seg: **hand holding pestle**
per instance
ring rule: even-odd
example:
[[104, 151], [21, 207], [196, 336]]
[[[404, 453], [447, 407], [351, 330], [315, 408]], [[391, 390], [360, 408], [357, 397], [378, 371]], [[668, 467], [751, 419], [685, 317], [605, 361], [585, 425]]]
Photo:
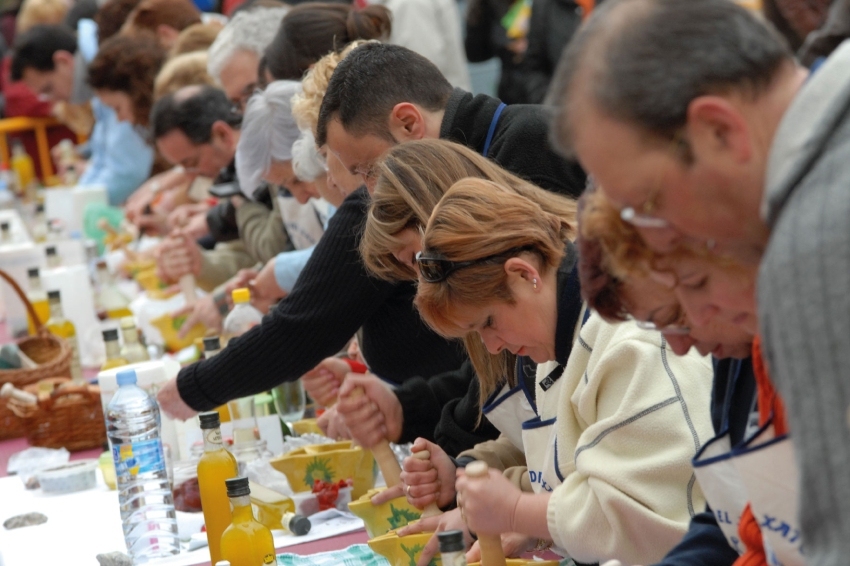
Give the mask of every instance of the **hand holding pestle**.
[[[481, 554], [481, 566], [505, 566], [506, 562], [501, 542], [500, 535], [484, 534], [479, 533], [478, 538]], [[474, 461], [467, 465], [465, 469], [465, 473], [468, 478], [476, 478], [476, 481], [485, 481], [489, 476], [489, 468], [485, 461]]]

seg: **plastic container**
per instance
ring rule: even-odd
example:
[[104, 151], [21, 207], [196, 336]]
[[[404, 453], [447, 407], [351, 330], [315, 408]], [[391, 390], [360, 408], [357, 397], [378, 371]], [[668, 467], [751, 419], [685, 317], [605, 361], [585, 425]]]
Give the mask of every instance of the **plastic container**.
[[136, 385], [137, 378], [134, 369], [118, 372], [116, 377], [119, 388], [107, 406], [106, 415], [107, 433], [115, 464], [120, 510], [127, 549], [135, 564], [180, 553], [176, 515], [163, 447], [160, 437], [160, 418], [158, 405], [148, 393]]
[[96, 470], [99, 464], [95, 458], [71, 462], [63, 466], [35, 472], [43, 493], [62, 494], [86, 490], [96, 486]]
[[246, 288], [241, 288], [233, 291], [232, 294], [233, 301], [235, 306], [225, 319], [223, 325], [223, 334], [225, 342], [234, 337], [242, 335], [253, 327], [261, 324], [263, 316], [261, 312], [255, 308], [250, 303], [250, 291]]

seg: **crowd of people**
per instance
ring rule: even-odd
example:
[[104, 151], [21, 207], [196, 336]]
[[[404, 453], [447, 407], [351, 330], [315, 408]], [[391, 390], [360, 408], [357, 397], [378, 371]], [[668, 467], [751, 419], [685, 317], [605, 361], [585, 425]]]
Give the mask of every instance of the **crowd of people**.
[[[844, 0], [737, 2], [726, 0], [470, 0], [465, 17], [451, 0], [389, 0], [342, 2], [246, 1], [226, 17], [203, 14], [188, 0], [106, 0], [69, 25], [70, 13], [33, 10], [47, 0], [25, 0], [9, 52], [6, 108], [27, 97], [48, 105], [73, 131], [90, 124], [89, 141], [73, 165], [82, 184], [100, 183], [138, 231], [162, 238], [150, 254], [163, 281], [176, 283], [189, 273], [207, 294], [184, 309], [184, 333], [198, 322], [218, 334], [234, 289], [248, 286], [265, 319], [212, 358], [188, 365], [157, 393], [163, 411], [181, 420], [298, 378], [316, 404], [328, 406], [318, 422], [329, 437], [352, 438], [367, 449], [386, 439], [431, 455], [403, 461], [402, 484], [375, 496], [375, 503], [404, 495], [419, 508], [434, 502], [446, 512], [404, 528], [400, 533], [462, 529], [471, 560], [479, 556], [476, 534], [500, 535], [506, 556], [550, 548], [574, 564], [790, 566], [843, 564], [850, 551], [850, 391], [847, 331], [850, 326], [850, 203], [842, 176], [850, 156], [850, 46], [850, 3]], [[468, 62], [500, 59], [498, 97], [471, 92]], [[469, 481], [462, 469], [476, 459], [491, 466], [488, 480]], [[426, 565], [438, 548], [434, 536], [419, 561]]]

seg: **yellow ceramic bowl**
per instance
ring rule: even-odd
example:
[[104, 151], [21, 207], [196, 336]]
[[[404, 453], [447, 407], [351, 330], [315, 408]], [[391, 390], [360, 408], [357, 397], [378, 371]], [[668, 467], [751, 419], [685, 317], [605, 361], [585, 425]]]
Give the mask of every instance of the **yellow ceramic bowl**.
[[299, 436], [310, 433], [323, 435], [324, 434], [317, 424], [317, 419], [313, 418], [311, 419], [304, 419], [291, 423], [291, 428], [293, 432]]
[[[421, 533], [399, 537], [395, 531], [391, 531], [383, 535], [370, 539], [367, 544], [375, 552], [385, 557], [391, 566], [415, 566], [424, 547], [434, 533]], [[429, 562], [429, 566], [436, 566], [442, 564], [438, 554]]]
[[[366, 466], [371, 470], [374, 466], [374, 458], [358, 446], [352, 447], [350, 440], [335, 443], [306, 446], [270, 460], [273, 467], [286, 475], [292, 489], [296, 492], [311, 491], [315, 479], [330, 482], [336, 482], [347, 479], [353, 479], [355, 483], [351, 497], [357, 497], [374, 486], [374, 476], [370, 474], [368, 479], [364, 473]], [[371, 485], [363, 485], [368, 483], [371, 477]]]
[[399, 497], [386, 502], [380, 505], [373, 505], [370, 498], [387, 488], [369, 489], [362, 497], [349, 503], [349, 510], [364, 521], [368, 535], [372, 538], [385, 534], [390, 530], [400, 528], [415, 520], [420, 518], [421, 512], [407, 501], [406, 497]]
[[200, 324], [195, 324], [184, 338], [178, 337], [178, 332], [186, 320], [187, 316], [185, 314], [174, 319], [170, 314], [166, 314], [151, 320], [151, 324], [159, 330], [165, 342], [166, 348], [169, 352], [176, 352], [192, 345], [196, 339], [202, 338], [206, 333], [206, 327]]
[[125, 262], [122, 267], [130, 277], [135, 278], [142, 272], [146, 271], [150, 271], [154, 272], [156, 267], [156, 262], [152, 259], [142, 259], [138, 260]]
[[170, 286], [156, 274], [156, 269], [146, 269], [137, 273], [134, 278], [141, 288], [143, 288], [150, 298], [159, 300], [168, 298], [176, 294], [177, 290], [167, 294], [165, 290]]

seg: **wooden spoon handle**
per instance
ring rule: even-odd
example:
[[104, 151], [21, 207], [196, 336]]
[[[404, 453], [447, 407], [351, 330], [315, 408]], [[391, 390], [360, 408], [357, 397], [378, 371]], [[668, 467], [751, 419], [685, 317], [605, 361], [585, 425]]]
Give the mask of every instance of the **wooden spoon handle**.
[[[442, 513], [436, 503], [432, 502], [427, 505], [424, 509], [421, 515], [421, 518], [426, 518], [441, 514]], [[427, 450], [423, 450], [412, 454], [413, 457], [422, 460], [428, 460], [430, 457], [430, 452]]]
[[[481, 566], [506, 566], [506, 562], [499, 535], [491, 535], [479, 534], [478, 539], [481, 551]], [[467, 465], [465, 469], [465, 474], [470, 478], [474, 478], [478, 481], [485, 481], [489, 476], [487, 462], [479, 461], [474, 461]]]

